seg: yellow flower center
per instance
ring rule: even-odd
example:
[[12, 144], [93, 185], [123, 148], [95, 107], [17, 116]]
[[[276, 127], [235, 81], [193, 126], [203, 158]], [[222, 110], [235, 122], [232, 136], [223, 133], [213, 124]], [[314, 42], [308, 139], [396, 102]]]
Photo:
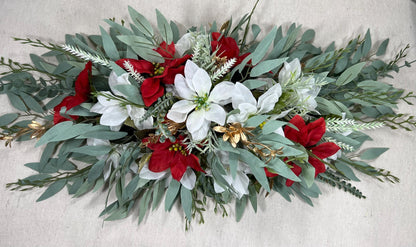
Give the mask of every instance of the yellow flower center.
[[158, 63], [153, 63], [154, 67], [154, 69], [153, 73], [150, 74], [150, 76], [158, 76], [163, 74], [165, 69], [165, 68]]
[[182, 155], [187, 156], [187, 152], [186, 151], [181, 145], [176, 143], [177, 144], [172, 144], [174, 145], [170, 146], [168, 150], [170, 151], [179, 152], [177, 151], [181, 152]]

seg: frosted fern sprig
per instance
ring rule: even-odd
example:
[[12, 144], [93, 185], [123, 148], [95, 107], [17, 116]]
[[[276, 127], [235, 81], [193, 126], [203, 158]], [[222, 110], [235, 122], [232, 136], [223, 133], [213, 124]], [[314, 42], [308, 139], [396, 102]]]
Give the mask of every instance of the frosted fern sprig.
[[82, 50], [77, 47], [70, 45], [65, 44], [65, 45], [62, 46], [63, 49], [68, 52], [75, 56], [76, 56], [86, 61], [90, 61], [94, 63], [95, 63], [111, 68], [109, 60], [102, 56], [98, 54], [92, 54], [89, 52]]
[[136, 71], [130, 62], [126, 60], [123, 65], [131, 76], [140, 84], [146, 79], [141, 75], [141, 74]]
[[196, 34], [195, 35], [195, 42], [192, 48], [193, 54], [192, 61], [200, 67], [207, 71], [210, 71], [214, 63], [212, 58], [217, 53], [211, 54], [211, 47], [210, 40], [208, 35]]
[[342, 149], [348, 151], [353, 152], [355, 148], [352, 146], [343, 142], [341, 142], [335, 139], [336, 138], [328, 137], [324, 137], [323, 140], [327, 142], [330, 142], [334, 143]]
[[227, 73], [230, 69], [236, 62], [236, 58], [231, 58], [233, 59], [230, 59], [223, 65], [217, 70], [215, 71], [211, 77], [211, 80], [214, 81], [218, 80], [219, 79]]
[[384, 123], [380, 122], [358, 123], [355, 120], [351, 119], [330, 118], [325, 120], [326, 124], [326, 130], [332, 132], [338, 133], [342, 133], [350, 131], [357, 131], [380, 128], [384, 126]]

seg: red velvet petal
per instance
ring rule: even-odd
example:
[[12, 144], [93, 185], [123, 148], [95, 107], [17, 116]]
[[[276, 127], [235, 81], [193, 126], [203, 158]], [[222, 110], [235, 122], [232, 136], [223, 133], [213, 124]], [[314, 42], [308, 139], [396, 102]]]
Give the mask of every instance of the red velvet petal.
[[[71, 119], [66, 118], [60, 115], [61, 108], [65, 106], [66, 107], [66, 111], [74, 107], [79, 105], [85, 101], [84, 99], [78, 96], [68, 96], [64, 98], [60, 104], [54, 107], [54, 124], [56, 124], [65, 121], [71, 121]], [[75, 120], [79, 119], [78, 118], [78, 116], [72, 116], [71, 114], [71, 118]]]
[[[150, 143], [146, 146], [149, 148], [154, 151], [163, 151], [163, 150], [167, 152], [169, 147], [173, 144], [173, 143], [169, 141], [171, 140], [167, 140], [163, 143], [159, 142], [155, 143]], [[143, 140], [144, 142], [148, 141], [147, 138], [144, 140]]]
[[144, 96], [142, 92], [142, 98], [144, 102], [145, 105], [148, 106], [152, 105], [153, 103], [157, 101], [157, 99], [164, 95], [164, 87], [160, 86], [158, 91], [154, 94], [147, 97]]
[[175, 180], [180, 181], [187, 168], [187, 166], [185, 162], [181, 159], [184, 156], [179, 152], [175, 152], [175, 156], [171, 164], [171, 172], [172, 176]]
[[149, 162], [149, 170], [153, 172], [160, 172], [164, 171], [169, 168], [173, 160], [174, 156], [174, 152], [167, 150], [165, 151], [157, 151], [153, 152]]
[[184, 74], [184, 66], [181, 66], [177, 68], [169, 68], [167, 71], [166, 69], [167, 73], [161, 80], [161, 82], [165, 84], [172, 84], [174, 83], [175, 77], [178, 74]]
[[295, 115], [290, 121], [290, 123], [296, 126], [299, 130], [299, 131], [296, 130], [288, 125], [286, 125], [284, 129], [285, 137], [304, 146], [306, 145], [307, 135], [307, 129], [304, 121], [302, 117], [298, 115]]
[[309, 157], [308, 161], [315, 169], [315, 177], [319, 174], [325, 172], [326, 168], [324, 163], [320, 161], [320, 160], [313, 157]]
[[124, 62], [128, 60], [133, 67], [138, 73], [143, 73], [150, 74], [154, 72], [154, 65], [150, 62], [145, 60], [127, 59], [121, 59], [116, 61], [116, 64], [125, 69]]
[[202, 168], [199, 163], [199, 160], [197, 156], [193, 154], [192, 154], [185, 156], [181, 157], [181, 160], [188, 166], [197, 171], [204, 172], [205, 174], [205, 172]]
[[[301, 174], [302, 170], [303, 169], [299, 166], [291, 162], [288, 164], [294, 167], [290, 169], [295, 173], [296, 176], [299, 176]], [[289, 179], [287, 179], [286, 182], [286, 186], [290, 187], [291, 186], [293, 185], [294, 181], [293, 181]]]
[[266, 177], [270, 177], [270, 178], [278, 176], [278, 175], [279, 174], [275, 173], [270, 172], [265, 166], [264, 170], [266, 175]]
[[75, 95], [81, 98], [85, 101], [88, 99], [90, 92], [89, 75], [91, 74], [92, 68], [92, 63], [90, 60], [85, 66], [84, 70], [80, 72], [75, 82]]
[[175, 53], [175, 46], [173, 42], [169, 45], [164, 41], [163, 41], [156, 50], [162, 57], [167, 58], [173, 58], [173, 57]]
[[315, 121], [308, 124], [307, 126], [308, 134], [306, 146], [307, 147], [315, 145], [316, 143], [320, 141], [326, 130], [324, 117], [323, 119], [322, 117]]
[[339, 150], [340, 150], [340, 147], [334, 143], [330, 142], [325, 142], [327, 143], [322, 143], [315, 147], [314, 147], [311, 149], [312, 153], [321, 159], [323, 159], [333, 155]]

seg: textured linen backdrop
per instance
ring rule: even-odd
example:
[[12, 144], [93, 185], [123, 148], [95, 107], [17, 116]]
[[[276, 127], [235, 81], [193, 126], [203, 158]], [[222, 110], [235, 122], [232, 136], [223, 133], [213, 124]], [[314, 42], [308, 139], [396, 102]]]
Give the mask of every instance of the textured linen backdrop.
[[[193, 221], [192, 228], [188, 233], [184, 229], [184, 215], [177, 206], [169, 213], [164, 212], [163, 205], [149, 214], [141, 225], [137, 226], [137, 213], [121, 221], [103, 223], [98, 215], [104, 207], [105, 193], [92, 193], [73, 200], [64, 190], [48, 200], [39, 203], [35, 202], [44, 189], [27, 192], [12, 192], [5, 189], [6, 183], [31, 175], [31, 169], [22, 166], [26, 163], [38, 161], [42, 149], [34, 149], [34, 141], [19, 144], [14, 142], [12, 149], [0, 146], [0, 220], [0, 246], [259, 246], [413, 246], [416, 242], [416, 191], [414, 187], [416, 173], [415, 132], [383, 128], [371, 132], [374, 141], [366, 144], [378, 147], [391, 147], [373, 165], [390, 170], [401, 179], [401, 183], [394, 185], [378, 182], [363, 175], [361, 183], [355, 184], [368, 198], [360, 199], [328, 186], [321, 184], [323, 193], [312, 208], [296, 197], [291, 204], [275, 193], [265, 198], [259, 197], [259, 208], [256, 215], [249, 206], [239, 224], [235, 222], [234, 205], [228, 208], [231, 216], [226, 219], [214, 214], [212, 204], [205, 216], [206, 223], [202, 226]], [[0, 55], [23, 63], [30, 62], [29, 53], [42, 54], [46, 50], [18, 44], [10, 37], [29, 37], [62, 44], [66, 33], [99, 34], [99, 26], [109, 27], [101, 20], [112, 17], [129, 21], [127, 6], [130, 5], [156, 24], [154, 8], [158, 8], [169, 20], [173, 20], [187, 27], [204, 25], [215, 20], [220, 24], [231, 16], [236, 20], [250, 11], [255, 1], [238, 1], [224, 0], [196, 1], [126, 0], [122, 1], [104, 0], [96, 1], [74, 0], [61, 1], [49, 0], [32, 0], [6, 1], [0, 2]], [[274, 25], [283, 25], [285, 31], [292, 22], [303, 25], [304, 30], [311, 28], [316, 30], [315, 45], [325, 48], [334, 40], [339, 48], [359, 34], [364, 35], [368, 27], [372, 32], [372, 40], [377, 43], [389, 37], [390, 43], [385, 58], [389, 59], [409, 42], [412, 47], [408, 54], [409, 60], [416, 58], [416, 4], [410, 0], [374, 0], [360, 1], [328, 0], [312, 1], [290, 0], [264, 0], [259, 3], [252, 21], [261, 27], [263, 36]], [[400, 74], [395, 75], [394, 86], [416, 91], [415, 68], [403, 68]], [[0, 115], [10, 111], [11, 107], [6, 96], [0, 96]], [[416, 115], [415, 107], [401, 103], [398, 110]]]

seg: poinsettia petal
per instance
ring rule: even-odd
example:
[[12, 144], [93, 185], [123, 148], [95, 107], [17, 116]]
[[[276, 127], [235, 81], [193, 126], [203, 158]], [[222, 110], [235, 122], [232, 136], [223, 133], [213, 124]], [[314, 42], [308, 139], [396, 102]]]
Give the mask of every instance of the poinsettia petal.
[[180, 181], [185, 172], [187, 168], [187, 166], [185, 162], [181, 159], [183, 156], [180, 152], [174, 152], [174, 157], [171, 163], [171, 168], [170, 166], [172, 176], [175, 180]]
[[171, 164], [173, 161], [175, 152], [171, 151], [167, 150], [162, 150], [154, 151], [149, 161], [149, 170], [153, 172], [160, 172], [164, 171], [169, 168]]
[[211, 103], [209, 107], [209, 109], [205, 114], [205, 118], [210, 121], [218, 123], [220, 125], [224, 125], [226, 116], [226, 112], [225, 111], [222, 107], [217, 104]]
[[173, 58], [173, 57], [175, 53], [175, 46], [173, 42], [171, 44], [167, 45], [167, 44], [164, 40], [155, 51], [157, 52], [165, 58]]
[[167, 118], [177, 123], [181, 123], [185, 121], [187, 116], [189, 112], [193, 110], [196, 106], [197, 105], [192, 102], [187, 100], [181, 100], [177, 102], [172, 106], [167, 115]]
[[191, 113], [188, 117], [186, 124], [188, 130], [191, 134], [192, 138], [197, 141], [202, 140], [205, 138], [208, 132], [210, 124], [210, 121], [206, 120], [205, 117], [205, 111], [203, 110], [198, 110], [200, 111], [195, 111]]
[[[289, 162], [289, 166], [290, 165], [294, 167], [290, 169], [295, 173], [296, 176], [299, 176], [301, 174], [302, 170], [303, 169], [299, 166], [291, 162]], [[287, 179], [286, 182], [286, 186], [290, 187], [291, 186], [293, 185], [294, 181], [290, 180], [291, 179]]]
[[[119, 105], [119, 101], [112, 99], [108, 98], [112, 96], [113, 96], [110, 92], [106, 91], [102, 92], [99, 92], [104, 95], [98, 95], [97, 98], [98, 102], [103, 106], [106, 107]], [[91, 107], [91, 111], [93, 111], [94, 105], [92, 109]], [[99, 107], [98, 105], [97, 107]], [[98, 113], [100, 113], [99, 111]]]
[[334, 143], [330, 142], [324, 142], [326, 143], [322, 143], [317, 146], [316, 146], [311, 149], [312, 153], [321, 159], [323, 159], [331, 156], [338, 152], [339, 149], [340, 151], [340, 147]]
[[320, 161], [320, 160], [313, 157], [309, 157], [308, 161], [315, 169], [315, 177], [319, 174], [325, 172], [326, 168], [324, 163]]
[[116, 95], [125, 97], [125, 95], [118, 90], [117, 90], [116, 86], [121, 85], [130, 85], [130, 83], [128, 79], [129, 75], [128, 73], [125, 73], [120, 76], [116, 76], [118, 75], [114, 72], [111, 72], [108, 81], [108, 83], [110, 87], [112, 92]]
[[179, 74], [175, 76], [175, 88], [180, 97], [181, 97], [188, 100], [193, 100], [196, 95], [195, 91], [190, 88], [189, 87], [187, 82], [184, 76], [180, 74]]
[[208, 101], [216, 103], [221, 105], [225, 105], [231, 102], [232, 97], [235, 92], [234, 91], [234, 83], [227, 81], [223, 81], [216, 85], [212, 90], [209, 96]]
[[112, 126], [116, 126], [121, 124], [127, 119], [128, 115], [127, 111], [126, 109], [119, 106], [108, 106], [104, 111], [100, 119], [100, 123], [101, 125]]
[[125, 65], [123, 64], [127, 61], [132, 65], [136, 72], [140, 73], [144, 73], [149, 74], [153, 73], [154, 69], [154, 65], [150, 62], [145, 60], [127, 59], [121, 59], [116, 61], [116, 64], [125, 69], [126, 69]]
[[184, 66], [179, 66], [181, 67], [173, 68], [167, 67], [165, 68], [165, 72], [163, 78], [161, 78], [161, 82], [165, 84], [174, 84], [175, 79], [176, 75], [185, 73], [184, 72]]
[[300, 115], [295, 115], [290, 121], [290, 123], [297, 127], [299, 131], [293, 128], [288, 125], [285, 126], [284, 131], [285, 137], [304, 146], [306, 145], [307, 135], [307, 130], [306, 125], [303, 119]]
[[301, 72], [301, 65], [299, 59], [295, 58], [289, 63], [285, 62], [283, 67], [279, 73], [278, 77], [279, 83], [281, 83], [283, 85], [287, 83], [292, 77], [293, 75], [293, 79], [297, 79], [300, 76]]
[[191, 81], [194, 89], [198, 96], [203, 97], [206, 95], [208, 96], [209, 93], [212, 85], [211, 80], [208, 74], [205, 70], [201, 69], [198, 69], [195, 73]]
[[141, 88], [141, 92], [143, 101], [146, 106], [149, 106], [156, 102], [159, 97], [163, 96], [164, 92], [164, 88], [160, 84], [160, 83], [159, 79], [152, 78], [148, 78], [143, 81]]
[[199, 163], [199, 160], [197, 156], [193, 154], [190, 154], [182, 157], [181, 158], [186, 165], [190, 167], [196, 171], [205, 172], [202, 168]]
[[148, 97], [155, 94], [159, 89], [161, 87], [160, 82], [160, 80], [152, 77], [148, 78], [146, 78], [143, 82], [141, 86], [141, 92], [144, 97]]
[[89, 76], [91, 74], [92, 68], [92, 63], [90, 60], [85, 66], [84, 70], [81, 71], [77, 78], [75, 82], [75, 88], [76, 96], [80, 97], [86, 101], [90, 93]]
[[148, 163], [146, 163], [142, 168], [139, 174], [139, 176], [140, 178], [152, 180], [156, 180], [160, 179], [164, 177], [168, 174], [168, 170], [167, 170], [160, 172], [153, 172], [149, 170]]
[[175, 47], [177, 53], [181, 56], [183, 56], [184, 53], [191, 48], [192, 43], [196, 40], [195, 39], [191, 33], [186, 33], [176, 42]]
[[243, 103], [247, 103], [256, 106], [257, 104], [257, 102], [252, 93], [247, 87], [242, 84], [238, 82], [237, 82], [234, 87], [233, 93], [232, 96], [232, 105], [234, 109], [238, 109], [238, 106]]
[[187, 188], [188, 190], [192, 190], [194, 188], [196, 180], [196, 176], [192, 169], [188, 168], [185, 172], [180, 180], [180, 184], [181, 183], [183, 187]]
[[279, 98], [282, 94], [281, 84], [276, 84], [270, 88], [262, 95], [258, 98], [257, 109], [258, 107], [258, 113], [266, 113], [272, 110], [277, 102], [278, 102]]
[[237, 193], [237, 196], [240, 200], [243, 195], [248, 195], [249, 193], [248, 189], [249, 181], [250, 181], [247, 175], [241, 172], [237, 172], [236, 176], [233, 181], [232, 184], [233, 187]]
[[314, 145], [321, 140], [322, 136], [324, 135], [326, 130], [324, 117], [323, 119], [322, 117], [310, 123], [307, 126], [308, 133], [306, 146], [312, 146]]
[[189, 114], [188, 118], [186, 122], [187, 129], [191, 132], [193, 132], [201, 128], [203, 124], [207, 121], [205, 118], [205, 113], [206, 111], [202, 109], [198, 110], [196, 110]]
[[[186, 64], [185, 65], [184, 73], [186, 78], [190, 80], [192, 80], [193, 77], [197, 70], [200, 69], [192, 60], [187, 60]], [[193, 89], [193, 87], [189, 87], [192, 89]]]

